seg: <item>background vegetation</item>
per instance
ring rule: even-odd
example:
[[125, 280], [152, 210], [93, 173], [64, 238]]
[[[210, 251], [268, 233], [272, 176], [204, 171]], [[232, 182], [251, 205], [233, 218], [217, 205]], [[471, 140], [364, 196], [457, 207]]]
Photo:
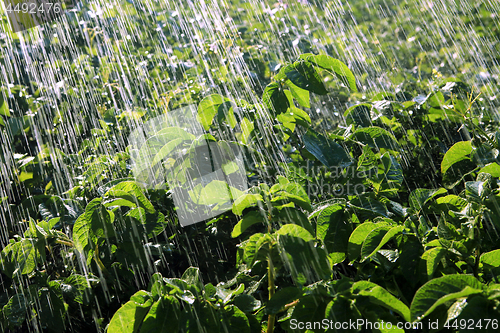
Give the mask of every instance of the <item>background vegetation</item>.
[[[462, 331], [470, 328], [493, 332], [500, 317], [500, 249], [499, 134], [497, 109], [499, 45], [498, 4], [486, 1], [349, 1], [289, 1], [279, 3], [237, 1], [196, 3], [135, 1], [111, 3], [83, 2], [57, 22], [22, 33], [11, 33], [6, 15], [0, 16], [0, 77], [0, 177], [1, 261], [0, 324], [2, 331], [189, 332], [292, 332], [291, 320], [344, 322], [360, 319], [376, 322], [424, 322], [424, 331], [438, 319], [438, 331]], [[248, 180], [255, 185], [233, 203], [231, 210], [214, 219], [183, 228], [178, 223], [171, 189], [149, 189], [133, 178], [129, 133], [146, 121], [192, 104], [206, 132], [202, 138], [219, 145], [236, 144], [244, 153]], [[214, 192], [209, 189], [197, 196], [197, 202], [209, 204]], [[340, 190], [357, 185], [364, 190], [354, 194]], [[157, 142], [167, 146], [173, 139], [167, 135]], [[192, 147], [188, 139], [177, 144]]]

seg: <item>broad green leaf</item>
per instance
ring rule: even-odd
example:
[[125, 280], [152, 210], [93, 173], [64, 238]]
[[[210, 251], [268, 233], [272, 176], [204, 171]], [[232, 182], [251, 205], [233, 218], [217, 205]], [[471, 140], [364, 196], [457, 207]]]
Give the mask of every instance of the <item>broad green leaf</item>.
[[6, 100], [3, 97], [2, 91], [0, 89], [0, 116], [4, 116], [9, 117], [11, 116], [8, 104]]
[[224, 318], [221, 324], [225, 327], [220, 331], [225, 332], [251, 333], [250, 328], [250, 324], [247, 317], [244, 312], [237, 307], [233, 305], [229, 305], [224, 308], [223, 316]]
[[[321, 322], [325, 317], [325, 313], [327, 304], [329, 300], [315, 295], [307, 295], [299, 300], [299, 302], [294, 308], [290, 319], [296, 320], [298, 322], [308, 323], [309, 322]], [[308, 332], [322, 332], [325, 330], [319, 330], [317, 329], [313, 331], [309, 330], [307, 331], [296, 329], [297, 330], [290, 331], [299, 333]]]
[[370, 113], [371, 111], [371, 105], [367, 103], [359, 104], [353, 106], [349, 108], [345, 111], [344, 116], [348, 125], [353, 124], [364, 127], [368, 127], [372, 126], [372, 122]]
[[446, 189], [440, 188], [438, 189], [417, 189], [412, 192], [409, 197], [409, 202], [410, 206], [416, 211], [422, 210], [427, 202], [432, 199], [439, 195], [447, 193]]
[[261, 301], [257, 300], [252, 296], [247, 294], [239, 294], [234, 297], [233, 303], [242, 311], [246, 313], [250, 313], [255, 311], [259, 309], [261, 306]]
[[303, 240], [304, 242], [308, 242], [314, 240], [314, 238], [309, 231], [298, 225], [294, 224], [287, 224], [283, 226], [276, 232], [276, 234], [281, 235], [285, 235], [299, 238]]
[[406, 228], [403, 226], [396, 226], [391, 228], [389, 227], [384, 227], [378, 228], [369, 233], [362, 245], [361, 254], [362, 262], [374, 255], [388, 242], [394, 237], [402, 232]]
[[219, 106], [217, 117], [220, 124], [224, 121], [229, 125], [232, 130], [236, 125], [238, 123], [234, 114], [234, 110], [233, 105], [234, 105], [231, 101], [227, 100]]
[[198, 292], [199, 292], [200, 294], [203, 289], [203, 282], [202, 284], [200, 269], [196, 267], [190, 267], [182, 274], [181, 279], [190, 285], [196, 287]]
[[2, 271], [7, 275], [12, 278], [16, 273], [24, 275], [26, 274], [30, 274], [36, 267], [39, 256], [36, 248], [30, 239], [21, 239], [21, 240], [7, 245], [2, 251]]
[[422, 256], [422, 259], [426, 261], [427, 275], [428, 279], [431, 279], [433, 276], [439, 263], [443, 257], [444, 257], [447, 252], [446, 248], [440, 247], [436, 247], [426, 251]]
[[208, 184], [201, 188], [199, 192], [194, 191], [189, 191], [189, 195], [194, 202], [201, 205], [205, 205], [222, 204], [229, 201], [233, 201], [242, 196], [244, 193], [228, 185], [226, 181], [214, 180]]
[[9, 300], [4, 306], [2, 310], [2, 314], [8, 322], [10, 324], [16, 326], [21, 326], [26, 318], [28, 302], [23, 294], [19, 293], [19, 294], [12, 296]]
[[254, 129], [254, 125], [249, 119], [245, 117], [241, 123], [240, 126], [241, 126], [242, 136], [242, 141], [244, 144], [248, 144], [251, 136], [253, 133]]
[[133, 295], [130, 300], [121, 307], [113, 316], [109, 324], [107, 332], [111, 333], [134, 333], [139, 331], [140, 326], [150, 310], [153, 304], [153, 300], [148, 292], [141, 290]]
[[286, 67], [284, 72], [288, 79], [295, 85], [300, 88], [314, 93], [320, 95], [325, 95], [328, 93], [320, 77], [313, 66], [309, 63], [304, 61], [297, 61], [292, 65]]
[[378, 150], [382, 148], [398, 151], [400, 148], [398, 142], [395, 137], [391, 133], [384, 129], [376, 126], [372, 126], [370, 127], [365, 127], [359, 128], [352, 134], [351, 138], [358, 141], [368, 145], [373, 148]]
[[184, 139], [180, 138], [171, 141], [164, 145], [158, 152], [154, 157], [153, 161], [151, 163], [151, 167], [152, 167], [161, 162], [173, 152], [178, 146], [184, 142]]
[[487, 265], [495, 268], [500, 267], [500, 249], [498, 249], [485, 253], [483, 253], [480, 258], [480, 262], [484, 265]]
[[337, 167], [346, 167], [352, 164], [351, 158], [343, 147], [337, 143], [310, 129], [309, 129], [303, 137], [305, 148], [321, 162], [321, 163], [330, 168]]
[[468, 155], [472, 153], [473, 149], [471, 141], [461, 141], [453, 145], [446, 153], [443, 158], [441, 165], [441, 171], [444, 175], [448, 169], [454, 164], [458, 162], [463, 160], [470, 159]]
[[376, 223], [366, 222], [359, 225], [352, 233], [349, 238], [348, 251], [347, 250], [349, 260], [352, 262], [358, 258], [361, 254], [362, 245], [369, 233], [378, 228], [384, 227], [387, 228], [388, 224], [384, 222]]
[[286, 224], [275, 234], [279, 234], [278, 241], [282, 250], [280, 253], [283, 261], [291, 273], [293, 280], [300, 285], [323, 279], [328, 279], [331, 274], [330, 264], [327, 258], [327, 254], [324, 249], [315, 246], [313, 236], [305, 229], [297, 225], [291, 224]]
[[309, 115], [304, 111], [298, 108], [291, 106], [288, 111], [288, 114], [292, 116], [295, 120], [295, 122], [303, 127], [308, 128], [311, 123], [311, 120]]
[[180, 307], [178, 300], [174, 297], [165, 295], [153, 304], [145, 317], [140, 329], [139, 333], [154, 333], [159, 332], [172, 333], [176, 333], [179, 331]]
[[349, 221], [342, 205], [334, 204], [324, 209], [319, 215], [316, 223], [317, 231], [317, 238], [322, 240], [333, 264], [337, 264], [345, 260], [348, 248], [349, 238], [353, 230], [352, 224]]
[[283, 310], [286, 305], [298, 299], [303, 295], [303, 291], [299, 288], [295, 287], [285, 287], [285, 288], [278, 290], [272, 297], [266, 305], [266, 314], [274, 314], [278, 313]]
[[453, 210], [459, 212], [463, 210], [467, 205], [468, 204], [467, 200], [455, 195], [446, 195], [448, 196], [437, 198], [435, 202], [439, 205], [443, 205], [445, 206], [447, 210]]
[[350, 201], [350, 206], [355, 210], [357, 215], [359, 219], [364, 220], [375, 217], [380, 216], [387, 217], [388, 215], [387, 207], [381, 201], [374, 197], [373, 193], [369, 193], [367, 194], [361, 194], [356, 198]]
[[468, 275], [448, 275], [442, 277], [433, 279], [422, 286], [416, 293], [414, 297], [410, 308], [412, 321], [419, 320], [433, 312], [439, 306], [452, 301], [475, 294], [479, 294], [483, 292], [483, 286], [475, 277]]
[[335, 75], [342, 81], [342, 83], [349, 87], [352, 92], [357, 92], [356, 81], [354, 74], [351, 71], [344, 63], [337, 59], [331, 57], [327, 55], [315, 55], [313, 56], [309, 56], [305, 59], [310, 62], [314, 65], [326, 70]]
[[242, 244], [243, 250], [244, 248], [243, 261], [251, 268], [256, 261], [263, 258], [266, 258], [269, 251], [269, 245], [273, 242], [271, 238], [268, 234], [257, 233], [253, 235], [246, 241]]
[[218, 112], [219, 106], [223, 104], [226, 100], [225, 98], [217, 94], [213, 94], [206, 97], [201, 101], [198, 107], [198, 114], [197, 118], [201, 125], [203, 126], [205, 130], [209, 130], [215, 116]]
[[286, 112], [290, 105], [290, 104], [281, 84], [274, 82], [268, 85], [265, 89], [263, 93], [262, 99], [264, 104], [271, 112], [273, 116]]
[[489, 182], [483, 181], [470, 181], [465, 183], [466, 191], [466, 197], [469, 201], [470, 202], [482, 203], [484, 199], [486, 199], [491, 192], [491, 188], [490, 187]]
[[409, 322], [411, 321], [410, 316], [410, 309], [402, 302], [386, 290], [378, 285], [374, 283], [367, 281], [360, 281], [353, 284], [352, 289], [353, 293], [363, 296], [369, 297], [371, 303], [384, 307], [399, 314], [405, 320]]
[[65, 293], [64, 287], [65, 285], [67, 288], [66, 293], [70, 292], [69, 296], [77, 302], [81, 304], [88, 303], [89, 299], [90, 291], [91, 287], [89, 282], [85, 276], [77, 274], [73, 274], [66, 278], [61, 284], [61, 288]]
[[273, 222], [288, 224], [288, 223], [298, 225], [305, 229], [313, 235], [314, 235], [314, 230], [306, 215], [299, 210], [293, 207], [285, 207], [280, 209], [280, 212], [272, 217]]
[[85, 255], [91, 248], [88, 246], [90, 245], [89, 241], [95, 245], [97, 243], [97, 239], [92, 230], [92, 222], [93, 214], [101, 208], [102, 202], [102, 198], [96, 198], [89, 203], [86, 207], [85, 211], [76, 221], [73, 227], [73, 241], [76, 248], [79, 252], [83, 252]]
[[488, 173], [492, 175], [490, 176], [496, 177], [500, 177], [500, 166], [498, 163], [494, 162], [494, 163], [487, 164], [486, 166], [479, 170], [479, 173]]
[[124, 181], [114, 186], [104, 194], [105, 197], [110, 197], [121, 198], [135, 203], [139, 208], [139, 206], [145, 209], [149, 213], [154, 213], [155, 209], [151, 203], [146, 197], [137, 183], [130, 181]]
[[243, 218], [235, 225], [231, 234], [232, 238], [238, 237], [247, 229], [251, 226], [258, 223], [262, 223], [264, 222], [264, 218], [260, 212], [258, 211], [252, 211], [244, 215]]
[[244, 209], [256, 206], [264, 201], [261, 195], [257, 194], [245, 194], [237, 198], [233, 204], [233, 206], [232, 210], [235, 215], [242, 215]]
[[292, 95], [298, 102], [302, 107], [310, 108], [310, 95], [309, 91], [301, 88], [297, 86], [291, 82], [287, 82], [287, 84]]

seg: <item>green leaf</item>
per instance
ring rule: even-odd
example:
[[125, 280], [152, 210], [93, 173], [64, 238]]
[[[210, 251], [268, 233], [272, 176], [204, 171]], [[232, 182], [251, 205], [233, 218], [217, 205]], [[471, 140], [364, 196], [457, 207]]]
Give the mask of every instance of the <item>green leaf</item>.
[[258, 205], [258, 204], [263, 202], [263, 199], [261, 195], [257, 194], [245, 194], [236, 199], [237, 200], [233, 203], [233, 207], [232, 210], [235, 215], [242, 215], [243, 211], [247, 208], [253, 207]]
[[480, 262], [484, 265], [490, 266], [491, 267], [496, 268], [500, 267], [500, 249], [499, 249], [484, 253], [483, 253], [480, 258]]
[[310, 95], [309, 91], [301, 88], [297, 86], [291, 82], [287, 82], [287, 84], [292, 95], [298, 102], [302, 107], [310, 108]]
[[283, 201], [290, 202], [290, 201], [307, 211], [312, 211], [312, 208], [310, 200], [305, 190], [300, 184], [296, 183], [289, 183], [287, 179], [283, 177], [287, 182], [282, 184], [280, 183], [272, 186], [270, 192], [272, 196], [272, 202], [274, 206], [281, 206]]
[[358, 141], [378, 150], [382, 148], [387, 149], [399, 151], [400, 147], [397, 140], [391, 133], [384, 129], [376, 126], [367, 127], [359, 128], [352, 134], [351, 139]]
[[247, 118], [245, 116], [240, 125], [241, 126], [242, 136], [242, 141], [244, 144], [248, 144], [251, 136], [253, 134], [254, 130], [254, 124]]
[[238, 237], [247, 229], [251, 226], [255, 224], [262, 223], [264, 222], [264, 219], [262, 215], [259, 211], [252, 211], [248, 213], [234, 226], [231, 236], [234, 238]]
[[295, 120], [295, 122], [303, 127], [308, 128], [311, 123], [311, 120], [309, 115], [304, 111], [298, 108], [291, 106], [288, 111], [288, 114], [292, 116]]
[[161, 148], [156, 154], [153, 159], [150, 166], [153, 167], [157, 165], [157, 164], [161, 162], [173, 152], [178, 146], [182, 144], [185, 140], [181, 138], [178, 138], [171, 141], [170, 141], [162, 147]]
[[233, 103], [230, 101], [226, 99], [226, 101], [219, 106], [217, 117], [220, 124], [224, 121], [229, 125], [231, 129], [232, 129], [236, 126], [237, 122], [234, 112]]
[[7, 101], [3, 98], [3, 95], [1, 89], [0, 92], [0, 115], [4, 116], [9, 117], [11, 116]]
[[362, 262], [374, 255], [388, 242], [394, 237], [402, 232], [406, 228], [403, 226], [396, 226], [391, 228], [389, 227], [384, 227], [378, 228], [370, 232], [367, 236], [363, 242], [362, 246], [361, 253]]
[[304, 242], [308, 242], [314, 240], [314, 238], [309, 231], [308, 231], [304, 228], [298, 225], [294, 224], [287, 224], [283, 226], [275, 233], [279, 235], [284, 235], [288, 236], [295, 237], [302, 239]]
[[291, 273], [293, 279], [297, 284], [301, 285], [318, 280], [330, 278], [331, 273], [330, 264], [325, 251], [321, 248], [315, 247], [313, 236], [305, 229], [297, 225], [291, 224], [286, 224], [275, 234], [279, 235], [278, 240], [279, 244], [283, 250], [280, 253], [283, 261]]
[[91, 287], [88, 281], [85, 276], [77, 274], [73, 274], [66, 278], [62, 284], [61, 282], [61, 288], [65, 294], [69, 292], [69, 296], [75, 301], [81, 304], [88, 304], [89, 300], [89, 294]]
[[244, 312], [243, 312], [237, 307], [233, 305], [229, 305], [224, 308], [225, 311], [223, 313], [224, 318], [222, 322], [223, 328], [220, 332], [231, 332], [246, 333], [250, 333], [250, 324], [247, 317]]
[[487, 181], [470, 181], [465, 183], [466, 191], [466, 198], [470, 201], [476, 202], [481, 204], [483, 200], [486, 199], [491, 192], [491, 189]]
[[336, 167], [346, 167], [352, 164], [351, 158], [350, 157], [342, 146], [318, 133], [311, 129], [309, 129], [303, 138], [305, 148], [323, 164], [329, 168]]
[[[99, 214], [103, 214], [102, 198], [96, 198], [89, 203], [86, 208], [84, 213], [77, 219], [73, 227], [73, 232], [72, 236], [75, 247], [78, 251], [83, 253], [89, 257], [90, 250], [97, 244], [97, 237], [94, 232], [94, 229], [99, 230], [100, 224], [100, 218]], [[103, 231], [105, 228], [103, 225], [102, 227]], [[94, 219], [96, 223], [93, 223]]]
[[366, 194], [361, 194], [356, 198], [350, 201], [350, 205], [356, 212], [359, 218], [362, 220], [379, 216], [387, 217], [388, 215], [387, 207], [381, 201], [374, 197], [373, 193], [368, 193]]
[[246, 294], [240, 294], [236, 296], [235, 296], [233, 300], [234, 305], [235, 305], [242, 311], [246, 313], [250, 313], [255, 311], [259, 309], [261, 307], [261, 303], [258, 299], [257, 301], [253, 296]]
[[448, 169], [454, 164], [460, 161], [468, 159], [470, 160], [470, 157], [468, 155], [472, 153], [473, 149], [471, 141], [461, 141], [453, 145], [446, 153], [443, 158], [441, 165], [441, 171], [444, 175]]
[[468, 275], [449, 275], [433, 279], [425, 284], [416, 292], [411, 305], [411, 321], [420, 320], [433, 312], [438, 307], [454, 300], [483, 292], [483, 286], [475, 277]]
[[359, 295], [368, 297], [371, 303], [384, 307], [399, 314], [406, 321], [410, 322], [410, 309], [402, 302], [386, 290], [378, 285], [374, 283], [367, 281], [360, 281], [353, 284], [352, 288], [352, 292]]
[[353, 124], [363, 127], [370, 127], [372, 124], [370, 112], [371, 112], [371, 105], [367, 103], [358, 104], [353, 106], [349, 108], [345, 111], [344, 116], [348, 125]]
[[444, 205], [442, 206], [446, 208], [442, 210], [444, 211], [451, 210], [458, 212], [462, 211], [467, 205], [468, 204], [467, 200], [455, 195], [446, 195], [448, 196], [437, 198], [436, 201], [437, 205]]
[[440, 247], [436, 247], [428, 250], [422, 255], [422, 259], [426, 261], [427, 276], [430, 280], [433, 276], [439, 263], [448, 251], [444, 248]]
[[242, 244], [243, 250], [244, 248], [243, 261], [251, 268], [257, 260], [266, 258], [269, 251], [269, 245], [273, 242], [271, 238], [268, 234], [257, 233], [253, 235], [246, 241]]
[[[291, 317], [291, 319], [295, 320], [298, 322], [307, 323], [320, 322], [324, 319], [326, 307], [329, 300], [319, 297], [315, 295], [308, 295], [300, 299], [299, 303], [294, 307]], [[293, 332], [301, 333], [305, 332], [309, 333], [310, 332], [318, 333], [316, 332], [323, 332], [325, 330], [316, 328], [317, 329], [305, 331], [297, 329], [292, 331]]]
[[290, 105], [290, 104], [281, 84], [274, 82], [268, 85], [265, 89], [263, 93], [262, 99], [264, 104], [271, 112], [273, 116], [277, 116], [279, 114], [286, 112]]
[[313, 235], [314, 235], [314, 230], [306, 215], [299, 210], [293, 207], [284, 207], [280, 209], [279, 213], [272, 217], [273, 222], [288, 224], [295, 224], [300, 226], [305, 229]]
[[285, 287], [285, 288], [278, 290], [272, 297], [267, 304], [265, 309], [267, 314], [276, 314], [283, 310], [286, 305], [298, 299], [303, 295], [303, 291], [299, 288], [295, 287]]
[[158, 332], [173, 333], [177, 333], [179, 329], [180, 306], [178, 300], [174, 297], [165, 295], [152, 305], [144, 319], [139, 332], [142, 333], [154, 333]]
[[356, 81], [354, 74], [352, 72], [344, 63], [337, 59], [331, 57], [327, 55], [316, 55], [312, 56], [307, 56], [306, 60], [316, 66], [326, 70], [335, 75], [342, 81], [342, 83], [349, 87], [352, 92], [357, 92]]
[[430, 200], [434, 198], [439, 195], [447, 193], [446, 189], [441, 188], [437, 189], [417, 189], [412, 192], [409, 197], [409, 202], [410, 206], [417, 212], [423, 209], [426, 203]]
[[284, 72], [288, 79], [295, 85], [300, 88], [314, 93], [320, 95], [326, 95], [328, 92], [325, 87], [320, 77], [311, 63], [306, 62], [302, 61], [297, 61], [292, 65], [285, 68]]
[[333, 264], [337, 264], [345, 260], [348, 248], [349, 238], [353, 230], [352, 224], [348, 220], [343, 205], [335, 204], [325, 208], [318, 216], [316, 224], [317, 232], [316, 231], [317, 238], [322, 240]]
[[181, 280], [185, 281], [188, 284], [197, 288], [197, 290], [200, 294], [203, 289], [203, 282], [202, 284], [200, 269], [196, 267], [188, 267], [181, 277]]
[[219, 108], [227, 99], [218, 94], [214, 94], [206, 97], [201, 101], [198, 107], [198, 112], [197, 119], [201, 123], [205, 130], [209, 130], [215, 116], [219, 112]]
[[240, 191], [233, 187], [229, 186], [227, 182], [218, 180], [213, 180], [208, 184], [200, 189], [200, 190], [197, 194], [195, 190], [189, 191], [190, 198], [197, 204], [204, 205], [222, 204], [229, 201], [233, 201], [242, 196], [243, 196], [243, 192]]
[[123, 305], [113, 316], [109, 324], [107, 332], [111, 333], [134, 333], [139, 331], [140, 326], [150, 310], [153, 304], [153, 300], [148, 292], [141, 290], [133, 295], [128, 302]]
[[2, 315], [7, 319], [8, 323], [12, 325], [17, 327], [21, 326], [24, 322], [26, 318], [27, 308], [27, 302], [25, 296], [22, 294], [18, 294], [13, 296], [12, 296], [2, 310]]
[[347, 252], [350, 262], [352, 262], [358, 258], [361, 254], [362, 245], [369, 233], [378, 228], [384, 227], [387, 228], [388, 224], [384, 222], [376, 223], [368, 222], [364, 222], [357, 227], [352, 233], [349, 238], [348, 250]]
[[481, 169], [480, 169], [478, 173], [486, 173], [491, 174], [492, 177], [500, 177], [500, 166], [498, 163], [494, 162], [494, 163], [487, 164], [486, 166]]
[[129, 201], [135, 203], [139, 208], [139, 206], [145, 209], [148, 213], [152, 214], [156, 211], [150, 201], [147, 199], [139, 185], [135, 182], [131, 181], [124, 181], [114, 186], [103, 195], [107, 197], [121, 198]]

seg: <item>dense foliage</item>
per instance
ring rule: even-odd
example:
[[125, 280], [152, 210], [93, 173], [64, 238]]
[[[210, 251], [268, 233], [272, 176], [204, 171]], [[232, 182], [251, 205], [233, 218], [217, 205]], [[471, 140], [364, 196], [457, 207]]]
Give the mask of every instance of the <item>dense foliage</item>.
[[[214, 332], [269, 332], [388, 331], [387, 327], [297, 327], [298, 322], [344, 323], [349, 322], [392, 323], [396, 332], [396, 323], [407, 323], [406, 331], [463, 331], [468, 328], [496, 332], [500, 318], [500, 158], [500, 133], [494, 80], [481, 81], [468, 69], [482, 70], [469, 52], [445, 63], [442, 56], [464, 51], [455, 49], [433, 52], [432, 11], [396, 24], [390, 20], [401, 10], [413, 14], [412, 3], [401, 2], [389, 8], [384, 1], [373, 1], [373, 6], [342, 6], [336, 2], [274, 4], [264, 8], [242, 1], [228, 1], [228, 8], [168, 7], [145, 1], [130, 1], [97, 15], [95, 4], [85, 3], [67, 14], [67, 22], [45, 28], [43, 36], [11, 33], [2, 15], [5, 34], [0, 34], [2, 75], [0, 90], [1, 180], [0, 195], [2, 231], [0, 317], [1, 331]], [[229, 208], [225, 213], [201, 223], [180, 227], [172, 193], [187, 190], [191, 165], [164, 159], [174, 147], [193, 153], [201, 140], [223, 147], [232, 145], [242, 150], [250, 189], [241, 192], [218, 180], [188, 194], [197, 204], [189, 210]], [[136, 153], [127, 138], [136, 127], [186, 106], [194, 106], [203, 134], [195, 136], [174, 125], [146, 142], [159, 148], [153, 157], [156, 164], [180, 174], [177, 186], [151, 188], [135, 177], [132, 156]], [[360, 32], [380, 30], [368, 61], [354, 60], [348, 42], [322, 28], [320, 22], [351, 24], [357, 18]], [[500, 33], [487, 4], [480, 1], [475, 7], [454, 8], [450, 14], [485, 40]], [[482, 66], [494, 68], [498, 55], [482, 48]], [[414, 28], [414, 20], [429, 19], [426, 35]], [[19, 55], [37, 62], [37, 66], [14, 66]], [[236, 196], [225, 203], [217, 193], [228, 190]], [[40, 56], [43, 52], [63, 57], [50, 62]], [[395, 26], [401, 32], [401, 43], [393, 43]], [[119, 15], [126, 15], [128, 27], [123, 25]], [[319, 16], [318, 25], [306, 18]], [[189, 19], [199, 9], [201, 18]], [[192, 22], [210, 20], [213, 25]], [[233, 174], [232, 164], [223, 170]]]

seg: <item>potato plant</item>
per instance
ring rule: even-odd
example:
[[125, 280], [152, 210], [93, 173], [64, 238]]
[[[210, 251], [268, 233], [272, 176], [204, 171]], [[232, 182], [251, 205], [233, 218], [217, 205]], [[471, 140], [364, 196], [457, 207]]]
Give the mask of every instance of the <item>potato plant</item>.
[[[106, 15], [109, 25], [101, 29], [97, 21], [88, 20], [84, 29], [76, 29], [78, 22], [70, 22], [76, 47], [83, 51], [79, 57], [54, 64], [73, 86], [54, 94], [21, 72], [8, 84], [0, 84], [1, 187], [2, 249], [1, 253], [0, 328], [7, 332], [301, 332], [463, 332], [469, 329], [496, 333], [500, 316], [500, 190], [500, 134], [498, 117], [493, 104], [481, 97], [492, 90], [492, 82], [477, 90], [467, 75], [453, 76], [450, 65], [434, 71], [430, 68], [437, 55], [431, 51], [432, 35], [422, 36], [421, 51], [405, 37], [408, 49], [396, 44], [394, 65], [378, 53], [360, 75], [353, 60], [348, 62], [342, 44], [317, 28], [313, 35], [329, 42], [320, 47], [293, 28], [280, 36], [279, 42], [291, 47], [279, 57], [271, 45], [279, 40], [257, 22], [256, 17], [270, 14], [266, 8], [252, 13], [244, 1], [233, 1], [230, 14], [239, 25], [216, 41], [208, 30], [199, 29], [201, 53], [189, 48], [176, 11], [165, 11], [158, 3], [145, 12], [142, 0], [124, 4], [132, 28], [152, 33], [141, 41], [129, 38], [127, 59], [113, 57], [126, 49], [108, 34], [120, 13], [115, 9]], [[227, 181], [213, 180], [191, 188], [189, 180], [201, 168], [214, 169], [212, 154], [204, 165], [195, 162], [202, 142], [227, 152], [241, 151], [245, 171], [233, 162], [221, 166]], [[128, 141], [132, 132], [152, 120], [192, 107], [201, 132], [193, 134], [185, 126], [173, 125], [146, 138], [141, 148]], [[387, 77], [393, 90], [366, 94], [372, 66], [402, 67]], [[222, 211], [216, 217], [181, 227], [176, 194], [185, 194], [184, 210], [191, 212]], [[308, 15], [321, 13], [326, 21], [334, 10], [346, 14], [348, 9], [328, 1], [302, 7]], [[175, 175], [175, 183], [160, 178], [153, 187], [135, 173], [161, 169]], [[353, 15], [367, 17], [380, 26], [389, 25], [366, 6], [349, 8]], [[485, 4], [478, 4], [474, 9], [492, 31], [499, 32]], [[238, 190], [228, 179], [238, 171], [244, 172], [248, 189]], [[240, 72], [230, 57], [241, 52], [245, 70]], [[389, 50], [392, 37], [385, 35], [377, 43]], [[176, 159], [168, 156], [178, 149], [188, 157]], [[21, 42], [12, 31], [7, 37], [18, 47]], [[89, 13], [95, 8], [84, 2], [81, 6]], [[133, 162], [138, 156], [144, 159], [139, 167]], [[48, 43], [55, 47], [61, 43], [55, 38]], [[411, 20], [400, 25], [410, 30]], [[468, 17], [457, 9], [455, 17]], [[364, 21], [359, 29], [372, 29]], [[105, 45], [114, 52], [103, 54]], [[484, 61], [495, 63], [494, 55]]]

